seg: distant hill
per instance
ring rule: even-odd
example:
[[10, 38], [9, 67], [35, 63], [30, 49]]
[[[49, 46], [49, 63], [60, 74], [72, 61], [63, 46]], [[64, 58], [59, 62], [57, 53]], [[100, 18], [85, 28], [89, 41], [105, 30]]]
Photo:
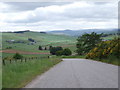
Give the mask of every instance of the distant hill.
[[84, 29], [80, 30], [62, 30], [50, 31], [47, 33], [58, 34], [63, 34], [73, 36], [77, 36], [81, 35], [85, 33], [92, 33], [90, 32], [103, 33], [107, 34], [114, 33], [118, 33], [118, 29], [108, 29], [110, 30], [106, 29]]

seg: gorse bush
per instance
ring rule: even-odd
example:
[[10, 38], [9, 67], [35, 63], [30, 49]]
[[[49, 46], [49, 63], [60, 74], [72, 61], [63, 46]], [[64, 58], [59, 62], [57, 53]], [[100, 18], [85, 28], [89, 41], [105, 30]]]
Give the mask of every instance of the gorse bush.
[[120, 38], [115, 38], [114, 40], [104, 41], [103, 41], [96, 46], [96, 47], [89, 51], [89, 52], [86, 56], [86, 58], [92, 58], [90, 59], [97, 58], [101, 59], [104, 58], [108, 58], [112, 56], [116, 56], [114, 57], [119, 58], [120, 54], [119, 55], [120, 49], [119, 47], [120, 45], [119, 46]]

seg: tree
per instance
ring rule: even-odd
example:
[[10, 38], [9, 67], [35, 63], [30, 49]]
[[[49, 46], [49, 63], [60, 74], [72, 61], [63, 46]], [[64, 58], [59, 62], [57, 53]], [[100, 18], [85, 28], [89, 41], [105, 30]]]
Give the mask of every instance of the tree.
[[53, 46], [49, 46], [49, 51], [52, 47]]
[[22, 59], [24, 57], [18, 53], [17, 53], [12, 57], [15, 59]]
[[102, 35], [103, 34], [98, 34], [94, 32], [90, 33], [92, 34], [87, 34], [87, 33], [83, 35], [78, 37], [76, 46], [77, 48], [76, 53], [77, 51], [78, 55], [82, 55], [89, 52], [89, 51], [95, 47], [98, 43], [102, 41], [101, 37]]
[[68, 56], [72, 54], [71, 50], [69, 48], [65, 48], [62, 53], [64, 55]]
[[63, 48], [59, 46], [60, 47], [54, 47], [50, 48], [50, 52], [52, 55], [56, 55], [56, 52], [62, 50], [63, 50]]
[[42, 50], [42, 46], [38, 46], [40, 47], [37, 49]]
[[63, 54], [63, 50], [58, 51], [56, 52], [56, 56], [62, 56]]
[[47, 50], [47, 48], [46, 46], [44, 50]]

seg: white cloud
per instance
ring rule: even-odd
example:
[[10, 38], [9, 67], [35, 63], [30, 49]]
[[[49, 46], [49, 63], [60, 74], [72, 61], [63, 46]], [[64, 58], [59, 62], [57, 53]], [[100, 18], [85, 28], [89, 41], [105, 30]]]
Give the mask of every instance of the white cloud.
[[[113, 3], [114, 2], [106, 3], [96, 3], [98, 4], [91, 2], [73, 2], [75, 3], [71, 3], [63, 5], [53, 5], [42, 7], [37, 7], [36, 9], [27, 11], [14, 12], [10, 12], [6, 13], [7, 12], [0, 11], [0, 18], [1, 30], [18, 30], [22, 29], [22, 30], [26, 29], [37, 30], [48, 30], [55, 29], [53, 30], [62, 29], [71, 29], [75, 30], [75, 29], [94, 28], [117, 28], [117, 16], [118, 18], [117, 2]], [[12, 10], [9, 5], [2, 3], [0, 3], [1, 6], [2, 4], [2, 8], [10, 9]], [[7, 23], [8, 27], [4, 27]]]

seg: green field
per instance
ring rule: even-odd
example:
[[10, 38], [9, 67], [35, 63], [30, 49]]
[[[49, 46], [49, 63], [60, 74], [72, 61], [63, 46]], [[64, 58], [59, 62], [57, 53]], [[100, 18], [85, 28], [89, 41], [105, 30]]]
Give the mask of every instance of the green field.
[[101, 39], [107, 40], [111, 40], [119, 36], [117, 35], [110, 35], [106, 37], [104, 37]]
[[[2, 49], [4, 50], [8, 47], [12, 47], [12, 49], [17, 50], [25, 51], [36, 52], [50, 52], [47, 50], [38, 50], [38, 46], [40, 45], [44, 47], [45, 46], [48, 48], [50, 45], [55, 46], [61, 46], [71, 48], [73, 52], [75, 50], [75, 46], [74, 48], [76, 42], [76, 38], [74, 37], [62, 35], [48, 34], [44, 34], [36, 32], [26, 32], [24, 33], [18, 33], [20, 34], [16, 33], [2, 33], [2, 42], [3, 46]], [[7, 41], [6, 43], [6, 40], [21, 40], [27, 42], [25, 43], [10, 43], [10, 45]], [[28, 42], [29, 44], [28, 38], [30, 38], [34, 39], [37, 43], [36, 43], [33, 45], [27, 45]]]
[[46, 59], [48, 58], [45, 58], [41, 59], [37, 59], [31, 60], [27, 60], [27, 62], [23, 61], [23, 62], [18, 61], [20, 60], [16, 61], [18, 62], [12, 61], [11, 65], [9, 61], [6, 62], [6, 65], [3, 65], [2, 70], [3, 68], [2, 77], [3, 75], [2, 80], [2, 87], [5, 88], [19, 88], [23, 87], [38, 75], [39, 75], [46, 71], [53, 66], [61, 61], [59, 58], [52, 58]]

